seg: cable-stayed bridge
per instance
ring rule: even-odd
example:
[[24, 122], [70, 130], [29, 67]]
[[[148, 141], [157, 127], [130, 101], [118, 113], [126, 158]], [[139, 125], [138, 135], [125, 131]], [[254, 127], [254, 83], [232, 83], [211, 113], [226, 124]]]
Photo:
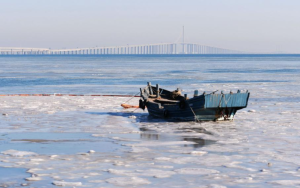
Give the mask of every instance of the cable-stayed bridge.
[[129, 55], [140, 54], [138, 55], [165, 54], [225, 54], [240, 54], [245, 52], [209, 46], [191, 43], [159, 43], [157, 44], [133, 45], [118, 46], [106, 47], [79, 48], [67, 49], [58, 49], [36, 48], [23, 48], [19, 47], [15, 48], [11, 47], [0, 47], [0, 55], [123, 55], [127, 54]]
[[178, 42], [170, 43], [146, 44], [144, 45], [128, 45], [122, 46], [102, 47], [83, 48], [65, 49], [57, 49], [35, 48], [10, 48], [0, 47], [0, 55], [126, 55], [124, 54], [133, 55], [144, 55], [167, 54], [220, 54], [240, 54], [245, 52], [234, 50], [209, 46], [198, 44], [193, 43], [185, 42], [184, 27], [183, 25], [183, 29], [177, 41]]

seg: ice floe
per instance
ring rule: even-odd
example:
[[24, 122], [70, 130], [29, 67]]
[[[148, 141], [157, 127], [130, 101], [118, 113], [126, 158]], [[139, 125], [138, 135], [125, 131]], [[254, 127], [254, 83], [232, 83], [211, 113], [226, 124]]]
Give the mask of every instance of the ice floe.
[[52, 184], [58, 186], [82, 186], [82, 183], [80, 182], [72, 182], [58, 181], [53, 181]]
[[299, 186], [300, 184], [300, 180], [278, 180], [276, 181], [271, 181], [267, 183], [278, 185], [285, 186]]
[[174, 170], [176, 172], [180, 174], [184, 174], [197, 175], [205, 175], [219, 173], [219, 171], [211, 169], [199, 168], [183, 168]]
[[[3, 111], [10, 116], [1, 116], [2, 124], [0, 129], [3, 133], [0, 137], [0, 143], [8, 143], [15, 147], [7, 148], [10, 146], [5, 144], [0, 156], [0, 167], [6, 167], [30, 169], [26, 172], [31, 173], [34, 177], [22, 176], [23, 183], [26, 177], [31, 187], [38, 187], [55, 182], [57, 186], [81, 186], [67, 183], [80, 183], [84, 187], [106, 187], [110, 186], [123, 187], [136, 187], [153, 186], [176, 187], [187, 184], [191, 187], [219, 188], [239, 186], [263, 186], [267, 183], [271, 186], [298, 186], [299, 171], [296, 171], [300, 164], [297, 145], [300, 133], [298, 122], [300, 118], [300, 108], [293, 103], [282, 100], [278, 101], [268, 98], [268, 88], [275, 86], [266, 84], [263, 92], [256, 86], [249, 85], [256, 94], [255, 99], [250, 98], [249, 108], [239, 111], [234, 121], [228, 122], [201, 122], [201, 124], [193, 122], [167, 122], [163, 120], [150, 117], [144, 112], [133, 113], [137, 120], [127, 118], [133, 114], [119, 109], [119, 104], [123, 99], [96, 97], [85, 97], [25, 98], [17, 97], [13, 99], [6, 97]], [[84, 139], [78, 138], [52, 139], [56, 142], [15, 142], [10, 134], [15, 132], [30, 133], [37, 132], [58, 133], [74, 132], [87, 135]], [[62, 147], [69, 141], [77, 148], [83, 145], [80, 150], [73, 151], [69, 146], [65, 151]], [[104, 147], [97, 145], [103, 142], [111, 143], [106, 147], [116, 146], [115, 150], [103, 151]], [[59, 146], [50, 151], [46, 148], [56, 144]], [[279, 93], [280, 97], [292, 97]], [[233, 84], [232, 87], [246, 86]], [[93, 149], [98, 152], [88, 152]], [[273, 164], [268, 166], [269, 161]], [[40, 140], [45, 138], [36, 138]]]
[[3, 154], [17, 157], [32, 156], [38, 155], [37, 153], [26, 151], [11, 150], [7, 150], [2, 152], [1, 153]]
[[114, 177], [116, 178], [111, 178], [106, 180], [106, 182], [113, 184], [117, 186], [136, 186], [150, 184], [152, 183], [148, 180], [143, 178], [135, 177]]

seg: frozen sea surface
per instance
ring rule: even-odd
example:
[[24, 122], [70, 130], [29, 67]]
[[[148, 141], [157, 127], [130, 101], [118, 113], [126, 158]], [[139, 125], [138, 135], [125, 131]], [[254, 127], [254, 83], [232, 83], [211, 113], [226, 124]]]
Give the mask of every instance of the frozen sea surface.
[[[199, 56], [157, 57], [102, 57], [0, 57], [1, 71], [1, 94], [14, 93], [61, 93], [84, 94], [134, 94], [148, 81], [159, 84], [169, 89], [180, 87], [191, 96], [194, 89], [202, 91], [229, 90], [235, 91], [239, 89], [251, 91], [248, 108], [238, 111], [234, 121], [220, 122], [170, 122], [148, 116], [147, 111], [138, 110], [134, 111], [121, 109], [120, 104], [130, 99], [124, 97], [60, 96], [39, 97], [0, 96], [0, 187], [55, 187], [59, 186], [72, 187], [300, 187], [300, 153], [298, 147], [300, 140], [300, 97], [300, 57], [296, 56], [249, 56], [203, 57]], [[134, 105], [138, 104], [138, 98], [134, 98], [129, 103]]]

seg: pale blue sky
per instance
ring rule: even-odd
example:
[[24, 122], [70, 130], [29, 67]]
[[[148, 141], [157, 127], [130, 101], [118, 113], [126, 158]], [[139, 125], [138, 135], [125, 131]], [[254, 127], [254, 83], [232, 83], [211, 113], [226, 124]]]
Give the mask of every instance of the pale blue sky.
[[178, 38], [184, 24], [185, 28], [186, 39], [190, 42], [238, 50], [264, 52], [278, 51], [295, 52], [300, 53], [300, 0], [295, 0], [0, 0], [0, 47], [32, 47], [61, 48], [107, 46], [134, 44], [143, 44], [165, 42], [175, 42]]

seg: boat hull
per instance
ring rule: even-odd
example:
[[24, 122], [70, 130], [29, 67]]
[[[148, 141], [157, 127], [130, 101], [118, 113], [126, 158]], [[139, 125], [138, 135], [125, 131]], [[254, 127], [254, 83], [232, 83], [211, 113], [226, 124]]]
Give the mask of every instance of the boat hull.
[[203, 108], [195, 109], [188, 108], [184, 109], [176, 108], [178, 106], [160, 108], [155, 106], [157, 105], [150, 102], [146, 104], [149, 115], [162, 118], [168, 118], [186, 121], [192, 121], [196, 120], [205, 121], [214, 121], [229, 120], [233, 120], [235, 114], [238, 109], [239, 108], [211, 108], [207, 109]]
[[172, 99], [167, 96], [172, 96], [172, 92], [163, 89], [157, 90], [160, 92], [153, 92], [156, 88], [149, 86], [141, 90], [142, 92], [141, 96], [146, 107], [150, 115], [163, 118], [170, 118], [185, 121], [192, 121], [196, 120], [203, 121], [212, 121], [229, 120], [233, 120], [235, 115], [237, 111], [247, 106], [250, 94], [249, 92], [243, 93], [238, 92], [236, 93], [222, 94], [224, 93], [217, 94], [213, 93], [209, 94], [203, 94], [189, 99], [185, 97], [181, 96], [177, 97], [176, 99]]

